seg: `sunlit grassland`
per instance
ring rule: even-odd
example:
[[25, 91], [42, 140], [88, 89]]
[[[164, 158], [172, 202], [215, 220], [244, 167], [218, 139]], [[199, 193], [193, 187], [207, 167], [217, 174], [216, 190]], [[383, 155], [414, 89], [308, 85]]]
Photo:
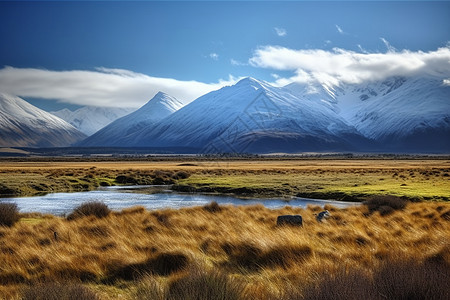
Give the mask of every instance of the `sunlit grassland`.
[[361, 200], [370, 195], [377, 195], [388, 194], [407, 197], [413, 199], [423, 199], [448, 200], [450, 188], [450, 178], [446, 169], [440, 170], [426, 171], [418, 169], [412, 170], [368, 170], [361, 169], [357, 170], [336, 170], [300, 171], [296, 170], [274, 171], [262, 171], [242, 172], [215, 174], [193, 174], [190, 178], [182, 180], [179, 184], [197, 187], [200, 191], [206, 187], [220, 191], [220, 188], [237, 189], [242, 188], [253, 189], [263, 195], [274, 196], [301, 196], [319, 198], [323, 197], [332, 199], [345, 200], [350, 199]]
[[[442, 202], [410, 203], [403, 209], [384, 215], [376, 211], [370, 214], [365, 205], [343, 209], [326, 206], [332, 217], [321, 223], [316, 222], [315, 215], [324, 208], [313, 206], [304, 209], [287, 206], [281, 209], [271, 210], [261, 205], [240, 207], [211, 205], [190, 208], [149, 211], [140, 207], [131, 208], [100, 218], [89, 216], [69, 221], [61, 217], [26, 214], [12, 227], [0, 227], [0, 297], [18, 297], [27, 286], [45, 282], [80, 283], [104, 299], [188, 299], [189, 286], [199, 290], [208, 288], [205, 280], [219, 291], [222, 287], [237, 297], [228, 299], [302, 299], [319, 283], [345, 278], [353, 274], [367, 281], [360, 289], [371, 291], [369, 286], [389, 266], [400, 264], [410, 272], [417, 266], [424, 275], [427, 268], [437, 268], [437, 292], [445, 295], [446, 278], [450, 275], [450, 204]], [[288, 226], [276, 227], [276, 217], [285, 214], [300, 214], [303, 218], [303, 227]], [[406, 284], [399, 287], [405, 291], [416, 288], [416, 284], [396, 273]], [[419, 283], [430, 279], [414, 273]], [[374, 291], [374, 296], [383, 291]]]
[[[175, 189], [185, 191], [232, 193], [242, 196], [259, 197], [286, 197], [297, 196], [349, 200], [361, 200], [371, 195], [390, 194], [420, 200], [449, 200], [450, 160], [416, 159], [394, 160], [369, 159], [365, 160], [351, 159], [334, 160], [330, 159], [252, 160], [197, 160], [191, 158], [187, 160], [133, 161], [117, 161], [13, 162], [3, 161], [0, 170], [0, 189], [3, 194], [32, 195], [37, 193], [90, 190], [102, 185], [125, 184], [116, 181], [117, 176], [124, 175], [133, 179], [131, 184], [152, 184], [156, 177], [163, 177], [165, 183], [176, 184]], [[170, 175], [182, 171], [188, 173], [190, 178], [174, 178]]]

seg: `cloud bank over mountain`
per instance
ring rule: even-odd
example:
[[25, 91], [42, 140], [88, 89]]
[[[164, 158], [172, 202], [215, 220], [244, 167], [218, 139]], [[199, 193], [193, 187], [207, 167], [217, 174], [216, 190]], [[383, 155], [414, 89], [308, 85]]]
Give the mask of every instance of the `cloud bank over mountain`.
[[[229, 75], [229, 79], [222, 79], [209, 83], [193, 80], [181, 80], [157, 77], [122, 69], [114, 69], [101, 67], [94, 70], [74, 70], [60, 71], [30, 68], [3, 67], [0, 71], [0, 91], [16, 96], [54, 100], [72, 104], [105, 107], [131, 107], [138, 108], [159, 91], [163, 91], [175, 97], [186, 104], [207, 93], [235, 83], [244, 77]], [[338, 86], [342, 84], [356, 84], [381, 80], [395, 76], [414, 76], [427, 74], [442, 77], [444, 85], [448, 84], [450, 77], [450, 43], [446, 46], [429, 52], [405, 50], [398, 51], [390, 45], [385, 53], [358, 52], [337, 48], [331, 50], [313, 49], [302, 49], [298, 50], [279, 46], [263, 46], [256, 49], [248, 60], [249, 65], [255, 68], [284, 72], [284, 76], [275, 75], [273, 85], [284, 86], [293, 82], [317, 82], [329, 86]], [[230, 64], [235, 65], [232, 60]], [[291, 72], [292, 76], [287, 75]]]
[[361, 53], [343, 49], [335, 48], [331, 51], [318, 49], [297, 50], [279, 46], [269, 46], [259, 47], [248, 61], [252, 66], [283, 71], [292, 71], [296, 74], [288, 78], [278, 78], [277, 85], [285, 85], [292, 82], [300, 82], [317, 81], [323, 84], [334, 85], [345, 83], [358, 84], [365, 81], [372, 81], [381, 80], [394, 76], [414, 76], [420, 74], [428, 74], [450, 76], [450, 45], [430, 52], [404, 50], [398, 51], [389, 46], [387, 53]]
[[16, 96], [56, 100], [66, 103], [81, 105], [104, 107], [139, 107], [146, 103], [149, 97], [163, 91], [176, 97], [186, 104], [206, 93], [234, 83], [238, 80], [230, 76], [227, 80], [220, 80], [215, 83], [205, 83], [193, 80], [185, 81], [168, 78], [159, 78], [127, 70], [120, 69], [98, 68], [93, 71], [80, 70], [58, 71], [30, 68], [3, 67], [0, 71], [0, 91]]

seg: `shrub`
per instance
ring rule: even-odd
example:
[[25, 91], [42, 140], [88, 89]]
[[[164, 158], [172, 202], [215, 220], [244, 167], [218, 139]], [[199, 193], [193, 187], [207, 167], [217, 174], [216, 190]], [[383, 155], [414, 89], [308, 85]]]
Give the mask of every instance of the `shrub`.
[[89, 236], [100, 237], [106, 238], [107, 237], [110, 235], [110, 231], [107, 226], [99, 225], [96, 225], [92, 226], [83, 226], [79, 227], [79, 231]]
[[82, 204], [78, 207], [70, 214], [67, 217], [68, 220], [74, 220], [82, 217], [89, 216], [96, 216], [97, 218], [101, 218], [105, 217], [109, 215], [111, 211], [105, 203], [93, 201], [91, 202], [87, 202]]
[[227, 242], [222, 245], [223, 251], [228, 255], [229, 259], [226, 264], [232, 267], [238, 268], [244, 268], [251, 271], [258, 271], [261, 267], [259, 260], [263, 253], [262, 249], [251, 243], [232, 244]]
[[244, 289], [243, 283], [234, 278], [232, 278], [224, 273], [215, 271], [209, 272], [196, 270], [183, 277], [176, 279], [170, 283], [167, 290], [165, 299], [170, 300], [184, 299], [187, 300], [208, 300], [212, 299], [219, 300], [234, 300], [241, 299], [241, 294]]
[[1, 183], [0, 184], [0, 195], [4, 196], [8, 196], [15, 195], [19, 194], [19, 191], [13, 188], [11, 188]]
[[270, 248], [264, 251], [255, 245], [250, 243], [233, 244], [227, 243], [222, 244], [222, 250], [228, 255], [229, 259], [226, 265], [239, 269], [243, 268], [249, 271], [258, 271], [263, 268], [270, 267], [279, 267], [286, 268], [291, 264], [304, 261], [312, 255], [312, 249], [308, 246], [297, 245], [289, 246], [282, 246]]
[[153, 174], [154, 179], [152, 180], [152, 184], [155, 185], [164, 185], [173, 184], [174, 182], [174, 176], [175, 176], [172, 172], [168, 171], [164, 171], [158, 170]]
[[14, 225], [19, 219], [19, 214], [17, 204], [13, 203], [0, 203], [0, 226], [6, 226], [10, 227]]
[[405, 208], [408, 202], [407, 200], [394, 196], [387, 195], [383, 196], [374, 196], [363, 202], [368, 208], [370, 214], [375, 213], [373, 212], [379, 211], [382, 216], [387, 215], [397, 210], [401, 210]]
[[303, 245], [298, 245], [294, 246], [280, 246], [272, 248], [266, 251], [259, 259], [259, 265], [264, 266], [271, 267], [269, 266], [287, 268], [292, 264], [300, 261], [304, 261], [312, 255], [313, 251], [309, 246]]
[[413, 259], [403, 260], [398, 258], [395, 260], [387, 260], [379, 269], [375, 270], [372, 279], [363, 271], [356, 269], [342, 269], [335, 272], [327, 272], [319, 275], [320, 279], [318, 283], [307, 286], [303, 291], [293, 290], [286, 293], [282, 299], [306, 299], [310, 300], [319, 299], [363, 299], [372, 300], [385, 299], [409, 299], [413, 300], [426, 299], [449, 299], [449, 288], [448, 283], [450, 279], [450, 269], [448, 264], [440, 262], [430, 261], [424, 263], [420, 263]]
[[449, 265], [444, 263], [431, 261], [423, 263], [420, 263], [415, 260], [403, 260], [398, 261], [387, 261], [374, 275], [374, 284], [377, 294], [387, 299], [440, 299], [449, 299], [450, 294], [449, 290], [450, 274], [450, 270]]
[[136, 290], [134, 299], [158, 300], [160, 300], [165, 299], [164, 294], [165, 291], [160, 284], [156, 281], [154, 277], [149, 276], [149, 277], [143, 279], [138, 286]]
[[184, 171], [179, 171], [172, 176], [172, 177], [177, 180], [181, 179], [185, 179], [190, 177], [190, 174], [188, 172]]
[[[110, 282], [116, 279], [130, 280], [134, 280], [139, 279], [148, 274], [153, 274], [163, 276], [167, 276], [179, 271], [184, 270], [188, 266], [189, 260], [187, 256], [183, 254], [179, 253], [161, 253], [155, 257], [151, 258], [146, 261], [139, 263], [131, 264], [120, 267], [112, 271], [109, 277], [106, 281]], [[112, 266], [113, 270], [116, 266]]]
[[133, 177], [124, 175], [118, 175], [115, 179], [115, 181], [119, 184], [129, 184], [133, 185], [137, 184], [137, 180]]
[[284, 295], [283, 299], [300, 299], [316, 300], [352, 299], [377, 299], [373, 297], [374, 293], [371, 279], [368, 275], [361, 271], [356, 269], [347, 270], [343, 268], [335, 272], [330, 273], [326, 272], [320, 275], [319, 281], [317, 284], [313, 284], [305, 288], [302, 293], [302, 297], [300, 297], [299, 292], [295, 290], [289, 291], [289, 295]]
[[35, 285], [26, 287], [23, 291], [22, 296], [22, 300], [96, 300], [100, 298], [94, 293], [87, 288], [79, 284], [75, 284], [45, 283]]
[[203, 209], [207, 211], [212, 213], [219, 212], [222, 210], [222, 209], [217, 202], [213, 201], [212, 202], [204, 206], [203, 205]]

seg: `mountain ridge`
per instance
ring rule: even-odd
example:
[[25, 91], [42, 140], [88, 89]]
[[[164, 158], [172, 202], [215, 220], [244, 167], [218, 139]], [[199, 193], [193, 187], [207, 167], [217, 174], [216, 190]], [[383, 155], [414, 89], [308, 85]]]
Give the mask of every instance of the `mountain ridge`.
[[97, 146], [124, 146], [123, 138], [132, 133], [146, 126], [151, 126], [174, 112], [183, 106], [183, 103], [174, 97], [162, 92], [158, 92], [155, 96], [140, 108], [137, 110], [114, 121], [83, 141], [77, 144], [79, 146], [88, 147]]
[[[267, 83], [251, 78], [245, 78], [232, 86], [228, 86], [200, 97], [152, 127], [144, 128], [128, 136], [124, 141], [127, 145], [167, 147], [180, 146], [196, 147], [206, 152], [208, 147], [215, 148], [217, 152], [228, 152], [259, 151], [254, 147], [249, 147], [249, 143], [254, 143], [259, 140], [269, 140], [275, 144], [274, 140], [289, 140], [306, 151], [321, 148], [310, 145], [315, 144], [325, 144], [334, 149], [349, 149], [348, 140], [358, 136], [357, 132], [347, 125], [328, 107], [320, 103], [300, 101], [286, 89], [274, 87]], [[308, 141], [306, 145], [301, 145], [300, 139]], [[329, 122], [321, 122], [322, 119], [333, 120]]]
[[21, 98], [2, 93], [0, 93], [0, 146], [5, 147], [60, 147], [69, 146], [85, 138], [87, 136], [65, 121], [51, 114], [32, 105]]
[[88, 136], [93, 134], [117, 119], [130, 113], [136, 109], [128, 108], [114, 108], [89, 106], [85, 106], [73, 111], [66, 108], [58, 111], [51, 111], [50, 113], [59, 117], [69, 123], [82, 132]]
[[199, 153], [222, 153], [226, 152], [247, 153], [287, 153], [331, 151], [370, 152], [425, 152], [450, 153], [450, 88], [440, 76], [428, 75], [407, 77], [396, 76], [382, 80], [357, 84], [342, 84], [338, 86], [327, 86], [316, 83], [293, 83], [283, 87], [276, 87], [267, 82], [250, 77], [245, 78], [234, 84], [206, 94], [185, 105], [175, 98], [160, 92], [139, 109], [116, 120], [76, 145], [84, 147], [131, 147], [182, 148], [197, 149]]

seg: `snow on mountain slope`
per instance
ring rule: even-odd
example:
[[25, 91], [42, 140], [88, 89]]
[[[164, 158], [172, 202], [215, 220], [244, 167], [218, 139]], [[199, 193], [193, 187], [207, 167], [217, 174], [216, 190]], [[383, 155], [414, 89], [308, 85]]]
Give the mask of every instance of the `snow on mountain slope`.
[[382, 142], [385, 149], [396, 149], [404, 151], [411, 150], [423, 150], [450, 151], [450, 87], [442, 84], [442, 79], [430, 76], [390, 81], [393, 88], [365, 100], [347, 113], [347, 118], [364, 136]]
[[162, 92], [159, 92], [149, 101], [139, 109], [123, 117], [116, 120], [100, 130], [79, 144], [81, 146], [119, 146], [124, 147], [133, 145], [124, 144], [124, 139], [129, 135], [141, 129], [152, 125], [168, 116], [182, 107], [183, 105], [179, 100]]
[[148, 127], [128, 136], [125, 140], [126, 144], [136, 146], [167, 147], [192, 147], [204, 152], [266, 152], [283, 151], [287, 152], [333, 150], [342, 150], [351, 148], [351, 142], [362, 139], [354, 129], [346, 124], [344, 120], [335, 113], [328, 103], [306, 99], [299, 99], [286, 89], [273, 87], [267, 83], [250, 78], [245, 78], [233, 86], [229, 86], [207, 94], [197, 99], [152, 127]]
[[94, 107], [86, 106], [73, 111], [67, 109], [63, 109], [58, 111], [50, 112], [57, 116], [66, 121], [82, 132], [89, 136], [93, 134], [102, 128], [106, 126], [117, 119], [126, 115], [134, 111], [136, 109], [128, 108], [110, 108]]
[[299, 97], [307, 98], [317, 101], [328, 102], [333, 108], [350, 126], [354, 126], [362, 135], [379, 143], [378, 150], [385, 151], [431, 151], [446, 152], [450, 151], [450, 87], [443, 84], [443, 79], [437, 76], [426, 75], [419, 77], [394, 77], [381, 81], [358, 84], [345, 84], [331, 89], [324, 87], [317, 83], [313, 84], [291, 84], [286, 87]]
[[86, 137], [85, 135], [63, 120], [30, 104], [21, 98], [0, 93], [0, 146], [19, 147], [57, 147], [68, 146]]

